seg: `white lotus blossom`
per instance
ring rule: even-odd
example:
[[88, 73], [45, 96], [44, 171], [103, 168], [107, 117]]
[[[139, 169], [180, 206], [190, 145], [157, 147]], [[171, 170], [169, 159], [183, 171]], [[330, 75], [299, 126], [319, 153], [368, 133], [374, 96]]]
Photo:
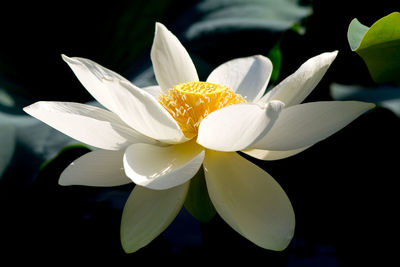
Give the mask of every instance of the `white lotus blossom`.
[[160, 234], [174, 219], [184, 203], [190, 184], [190, 179], [203, 167], [207, 188], [211, 200], [218, 214], [237, 232], [260, 247], [273, 250], [284, 250], [294, 235], [295, 217], [291, 203], [282, 188], [268, 173], [239, 155], [236, 151], [241, 151], [259, 159], [270, 160], [285, 158], [300, 152], [331, 135], [374, 106], [373, 104], [353, 101], [326, 101], [300, 104], [309, 94], [321, 79], [336, 56], [337, 52], [323, 53], [306, 61], [297, 71], [264, 95], [272, 69], [270, 59], [260, 55], [231, 60], [216, 68], [203, 83], [199, 80], [195, 67], [188, 53], [178, 40], [164, 25], [157, 22], [151, 57], [158, 86], [139, 88], [121, 76], [88, 59], [63, 57], [83, 85], [106, 109], [77, 103], [55, 102], [38, 102], [23, 109], [29, 114], [73, 138], [99, 149], [83, 155], [68, 166], [61, 175], [59, 183], [64, 185], [114, 186], [135, 182], [135, 186], [125, 205], [121, 225], [121, 242], [126, 252], [133, 252], [145, 246]]

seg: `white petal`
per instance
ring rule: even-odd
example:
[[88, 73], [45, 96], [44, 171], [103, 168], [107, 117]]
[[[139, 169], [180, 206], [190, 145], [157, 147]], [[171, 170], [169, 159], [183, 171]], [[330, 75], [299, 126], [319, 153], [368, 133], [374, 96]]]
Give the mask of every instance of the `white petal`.
[[269, 132], [256, 143], [255, 143], [252, 148], [272, 150], [293, 150], [303, 148], [314, 144], [330, 136], [344, 127], [363, 113], [375, 106], [374, 104], [354, 101], [325, 101], [321, 102], [314, 102], [297, 105], [286, 108], [281, 112], [279, 117]]
[[133, 190], [126, 203], [123, 211], [121, 223], [121, 243], [126, 253], [131, 253], [136, 251], [150, 243], [154, 239], [167, 228], [177, 215], [182, 207], [188, 191], [189, 186], [189, 182], [182, 185], [166, 190], [153, 190], [136, 185]]
[[296, 150], [280, 151], [267, 150], [255, 149], [247, 149], [240, 152], [242, 152], [255, 158], [262, 160], [278, 160], [290, 157], [295, 155], [305, 150], [310, 147], [303, 147], [305, 148], [294, 149]]
[[265, 103], [272, 100], [279, 100], [285, 103], [286, 107], [292, 106], [300, 103], [307, 97], [320, 81], [337, 55], [338, 51], [323, 53], [310, 59], [303, 63], [297, 71], [285, 79], [263, 97], [261, 98], [260, 102]]
[[257, 102], [264, 93], [270, 78], [272, 71], [272, 64], [269, 59], [260, 55], [248, 57], [233, 59], [221, 65], [212, 71], [206, 81], [209, 82], [224, 85], [230, 88], [247, 99], [248, 102]]
[[259, 137], [264, 135], [270, 129], [277, 118], [284, 105], [279, 101], [271, 101], [271, 102], [263, 106], [256, 104], [239, 104], [226, 107], [213, 112], [205, 118], [204, 118], [199, 127], [197, 143], [207, 148], [220, 151], [237, 151], [242, 150], [250, 146], [255, 142], [257, 142]]
[[196, 69], [189, 55], [178, 39], [161, 23], [156, 23], [155, 35], [151, 51], [151, 58], [156, 79], [162, 90], [168, 89], [180, 83], [193, 82], [199, 81]]
[[148, 86], [141, 89], [145, 91], [154, 97], [155, 99], [159, 99], [158, 98], [163, 91], [161, 90], [160, 86], [156, 85], [152, 86]]
[[40, 120], [59, 131], [75, 139], [92, 146], [104, 149], [113, 150], [119, 150], [133, 143], [141, 142], [150, 143], [155, 143], [152, 140], [136, 132], [130, 128], [113, 113], [103, 109], [92, 106], [77, 103], [61, 102], [37, 102], [23, 109], [30, 115]]
[[286, 248], [293, 236], [295, 225], [295, 218], [293, 209], [289, 200], [282, 188], [269, 174], [250, 162], [240, 156], [236, 153], [224, 153], [213, 151], [207, 151], [204, 165], [206, 182], [208, 191], [213, 204], [220, 216], [234, 229], [245, 237], [259, 246], [267, 249], [276, 250], [282, 250]]
[[[82, 58], [69, 58], [63, 55], [63, 59], [67, 62], [78, 78], [88, 91], [104, 106], [115, 113], [135, 130], [151, 138], [168, 143], [178, 143], [188, 140], [184, 136], [177, 123], [165, 109], [154, 98], [150, 93], [135, 86], [118, 74], [109, 70], [90, 60]], [[156, 90], [153, 88], [148, 91]]]
[[59, 180], [59, 185], [76, 185], [99, 186], [118, 186], [132, 182], [125, 174], [123, 167], [123, 157], [124, 151], [95, 150], [84, 155], [71, 163], [62, 173]]
[[105, 107], [110, 110], [115, 112], [117, 108], [117, 104], [113, 100], [112, 94], [114, 94], [113, 86], [118, 85], [118, 83], [113, 84], [105, 81], [109, 81], [120, 80], [127, 81], [125, 78], [114, 72], [88, 59], [76, 57], [70, 58], [64, 55], [62, 55], [63, 60], [68, 64], [82, 84], [95, 99]]
[[192, 141], [183, 144], [163, 147], [145, 144], [134, 144], [127, 148], [124, 157], [124, 166], [126, 174], [136, 184], [153, 189], [160, 190], [167, 189], [184, 183], [192, 178], [200, 168], [203, 161], [205, 153], [203, 149]]
[[118, 93], [114, 94], [115, 102], [119, 103], [117, 113], [121, 119], [134, 129], [145, 135], [162, 142], [172, 144], [184, 142], [188, 140], [184, 135], [176, 121], [173, 118], [159, 102], [150, 94], [129, 82], [122, 82], [120, 83], [126, 90], [118, 90]]

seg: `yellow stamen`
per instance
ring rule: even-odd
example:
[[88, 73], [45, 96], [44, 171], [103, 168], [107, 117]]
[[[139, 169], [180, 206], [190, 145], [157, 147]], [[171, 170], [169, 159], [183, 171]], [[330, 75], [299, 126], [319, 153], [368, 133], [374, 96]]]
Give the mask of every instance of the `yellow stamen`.
[[233, 92], [233, 90], [225, 86], [220, 85], [207, 82], [191, 82], [179, 84], [168, 90], [166, 94], [161, 94], [158, 99], [158, 100], [177, 122], [185, 136], [188, 138], [194, 138], [197, 134], [199, 125], [204, 118], [212, 112], [219, 109], [227, 106], [246, 102], [242, 96]]

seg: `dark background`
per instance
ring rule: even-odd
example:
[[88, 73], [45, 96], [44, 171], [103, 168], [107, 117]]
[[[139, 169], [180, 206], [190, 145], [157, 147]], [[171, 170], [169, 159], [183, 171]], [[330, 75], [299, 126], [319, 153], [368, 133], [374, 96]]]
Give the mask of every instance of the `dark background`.
[[[18, 143], [16, 152], [26, 155], [26, 162], [13, 160], [0, 183], [0, 261], [11, 258], [16, 261], [47, 262], [57, 265], [66, 261], [88, 261], [100, 263], [110, 260], [114, 266], [146, 260], [146, 264], [164, 262], [192, 264], [197, 261], [208, 265], [215, 260], [230, 264], [239, 260], [271, 266], [362, 266], [367, 263], [377, 266], [393, 266], [398, 260], [399, 223], [398, 214], [399, 195], [397, 190], [400, 127], [399, 120], [391, 111], [379, 107], [364, 115], [336, 134], [302, 153], [287, 159], [269, 162], [250, 159], [271, 174], [281, 185], [291, 200], [296, 214], [296, 231], [293, 241], [284, 252], [276, 252], [260, 249], [236, 233], [217, 216], [208, 224], [199, 224], [183, 211], [165, 233], [137, 253], [125, 254], [120, 246], [119, 229], [121, 209], [133, 185], [104, 189], [74, 186], [62, 187], [57, 184], [59, 173], [74, 159], [87, 152], [87, 148], [79, 147], [67, 150], [54, 160], [42, 171], [28, 177], [24, 174], [24, 166], [29, 164], [31, 152]], [[49, 100], [83, 102], [93, 100], [59, 56], [63, 54], [89, 58], [129, 78], [133, 79], [150, 65], [149, 54], [154, 32], [154, 21], [160, 21], [179, 37], [189, 20], [177, 18], [189, 17], [197, 1], [120, 1], [105, 4], [75, 1], [58, 1], [54, 3], [0, 3], [0, 86], [17, 98], [16, 107], [1, 109], [10, 114], [22, 114], [21, 107], [39, 100]], [[349, 23], [355, 17], [367, 27], [380, 18], [394, 11], [400, 11], [398, 1], [311, 1], [313, 13], [302, 21], [306, 31], [303, 36], [292, 31], [284, 33], [246, 30], [182, 41], [194, 60], [203, 80], [213, 68], [229, 59], [254, 54], [267, 54], [275, 41], [281, 38], [282, 66], [279, 81], [294, 72], [305, 60], [322, 52], [340, 50], [339, 55], [320, 84], [306, 101], [330, 100], [329, 85], [333, 82], [375, 87], [362, 60], [349, 47], [346, 34]]]

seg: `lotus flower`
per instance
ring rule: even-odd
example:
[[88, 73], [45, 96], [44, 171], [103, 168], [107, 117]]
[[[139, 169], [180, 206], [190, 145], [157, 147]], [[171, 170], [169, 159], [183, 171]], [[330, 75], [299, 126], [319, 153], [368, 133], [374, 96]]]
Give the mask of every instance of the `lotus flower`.
[[257, 158], [267, 160], [284, 158], [295, 154], [328, 137], [374, 106], [373, 104], [351, 101], [331, 101], [300, 104], [319, 82], [336, 56], [337, 52], [324, 53], [308, 60], [293, 74], [264, 95], [272, 69], [270, 59], [260, 55], [231, 60], [216, 68], [203, 83], [199, 80], [195, 67], [188, 53], [179, 41], [164, 25], [157, 22], [151, 57], [158, 86], [139, 88], [118, 74], [87, 59], [63, 57], [83, 85], [105, 109], [77, 103], [53, 102], [38, 102], [23, 109], [29, 114], [71, 137], [89, 145], [99, 148], [77, 159], [64, 170], [58, 182], [62, 185], [115, 186], [132, 182], [136, 184], [126, 203], [122, 216], [121, 229], [121, 240], [124, 250], [129, 253], [144, 247], [160, 234], [174, 219], [184, 203], [190, 184], [190, 179], [203, 167], [209, 196], [218, 214], [237, 232], [260, 247], [273, 250], [284, 250], [294, 235], [295, 217], [291, 203], [282, 188], [268, 173], [239, 155], [236, 151], [241, 151]]

